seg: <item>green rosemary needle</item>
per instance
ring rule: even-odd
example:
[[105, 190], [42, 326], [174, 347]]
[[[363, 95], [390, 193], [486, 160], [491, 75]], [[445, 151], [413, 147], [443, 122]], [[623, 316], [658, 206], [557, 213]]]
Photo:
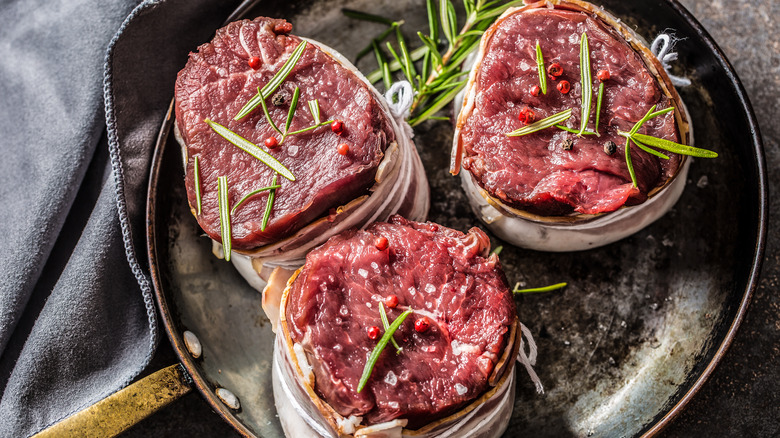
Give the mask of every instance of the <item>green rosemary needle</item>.
[[599, 126], [600, 122], [600, 117], [603, 97], [604, 89], [604, 82], [600, 82], [597, 97], [596, 113], [596, 117], [594, 131], [598, 135]]
[[[264, 115], [269, 124], [278, 134], [283, 135], [282, 131], [278, 128], [272, 119], [266, 103], [264, 99], [260, 99], [260, 104], [261, 104]], [[258, 88], [258, 95], [261, 91], [259, 86]]]
[[286, 134], [288, 137], [292, 135], [300, 134], [301, 133], [310, 131], [329, 124], [333, 123], [334, 119], [329, 119], [331, 120], [323, 121], [321, 122], [316, 124], [296, 131], [290, 132]]
[[[646, 145], [662, 149], [674, 153], [703, 158], [715, 158], [719, 155], [715, 152], [710, 150], [684, 145], [664, 139], [637, 133], [629, 137], [633, 140], [638, 140]], [[619, 132], [620, 136], [626, 133]]]
[[297, 108], [300, 95], [300, 88], [296, 87], [294, 91], [293, 95], [288, 111], [288, 113], [285, 125], [284, 133], [280, 142], [280, 144], [285, 140], [288, 135], [289, 131], [295, 112]]
[[247, 140], [223, 126], [208, 119], [204, 120], [214, 131], [234, 145], [248, 153], [262, 162], [275, 171], [291, 181], [295, 181], [295, 177], [292, 172], [272, 156], [251, 142]]
[[351, 18], [363, 21], [379, 23], [384, 24], [391, 26], [395, 23], [394, 21], [385, 17], [374, 14], [364, 12], [350, 9], [346, 8], [341, 9], [342, 14], [350, 18]]
[[231, 211], [231, 215], [234, 214], [238, 207], [244, 203], [247, 200], [253, 196], [262, 192], [277, 189], [281, 187], [280, 185], [272, 185], [265, 187], [259, 188], [252, 191], [247, 194], [237, 203], [232, 207]]
[[249, 114], [279, 87], [289, 75], [301, 57], [307, 44], [306, 40], [301, 42], [292, 53], [290, 57], [274, 75], [268, 83], [253, 97], [249, 100], [234, 118], [234, 120], [239, 120]]
[[563, 283], [559, 283], [543, 287], [533, 288], [519, 289], [519, 283], [516, 284], [512, 292], [513, 294], [530, 293], [539, 293], [552, 291], [564, 288], [568, 284], [565, 282], [561, 282]]
[[536, 59], [539, 77], [540, 85], [541, 90], [543, 94], [547, 94], [547, 84], [546, 73], [544, 67], [544, 60], [541, 48], [539, 43], [537, 40], [536, 47]]
[[363, 372], [358, 384], [357, 392], [360, 393], [367, 383], [370, 377], [374, 367], [380, 355], [386, 346], [390, 339], [407, 317], [409, 314], [413, 313], [413, 309], [409, 308], [398, 316], [390, 326], [385, 331], [382, 337], [378, 342], [365, 364]]
[[584, 31], [581, 37], [580, 58], [582, 102], [582, 108], [580, 129], [578, 134], [582, 136], [585, 132], [588, 124], [592, 102], [592, 84], [589, 45], [587, 35]]
[[572, 114], [572, 110], [568, 109], [528, 125], [506, 134], [507, 136], [512, 137], [523, 136], [554, 126], [570, 118]]
[[230, 261], [232, 248], [232, 238], [228, 192], [228, 186], [226, 176], [220, 176], [218, 179], [218, 203], [220, 215], [220, 223], [221, 237], [224, 255], [226, 261]]
[[642, 143], [635, 138], [631, 138], [632, 142], [640, 148], [646, 152], [656, 156], [663, 159], [668, 160], [670, 159], [670, 157], [647, 146]]
[[[270, 216], [271, 211], [275, 202], [276, 188], [271, 188], [269, 192], [268, 198], [261, 226], [261, 232], [265, 230], [267, 226]], [[274, 174], [272, 181], [271, 186], [277, 186], [277, 174]]]
[[319, 100], [316, 99], [308, 101], [308, 105], [313, 119], [316, 125], [321, 123], [320, 115], [320, 111], [318, 101]]
[[630, 150], [630, 144], [631, 142], [630, 137], [627, 137], [625, 147], [625, 159], [628, 170], [634, 187], [638, 187], [638, 183], [635, 171], [633, 167]]
[[197, 208], [197, 215], [200, 216], [202, 209], [202, 203], [201, 184], [200, 177], [199, 160], [199, 156], [196, 155], [194, 158], [194, 182], [196, 198]]
[[[384, 306], [382, 302], [379, 302], [379, 309], [380, 315], [383, 325], [384, 330], [387, 330], [390, 326]], [[396, 354], [400, 354], [403, 350], [397, 343], [391, 335], [390, 340], [396, 349]]]

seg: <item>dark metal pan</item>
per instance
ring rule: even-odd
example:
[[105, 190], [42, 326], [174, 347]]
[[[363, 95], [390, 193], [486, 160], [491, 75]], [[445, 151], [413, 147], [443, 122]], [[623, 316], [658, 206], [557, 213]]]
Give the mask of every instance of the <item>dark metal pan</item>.
[[[693, 85], [679, 90], [691, 113], [697, 145], [718, 151], [719, 159], [694, 161], [683, 197], [673, 210], [655, 224], [629, 238], [600, 249], [578, 253], [546, 254], [505, 246], [500, 257], [509, 279], [533, 286], [568, 281], [566, 290], [517, 298], [520, 319], [531, 328], [539, 345], [540, 358], [536, 368], [547, 392], [539, 397], [528, 379], [518, 378], [515, 410], [506, 436], [654, 436], [677, 415], [706, 381], [732, 341], [755, 288], [765, 245], [767, 190], [763, 149], [755, 118], [744, 91], [730, 64], [700, 24], [676, 0], [603, 0], [604, 7], [629, 24], [647, 39], [668, 28], [685, 40], [677, 45], [680, 58], [674, 73], [692, 78]], [[230, 265], [212, 256], [210, 241], [202, 235], [186, 203], [179, 146], [169, 134], [171, 119], [165, 120], [156, 148], [149, 187], [148, 222], [149, 259], [157, 299], [168, 336], [187, 375], [213, 409], [244, 436], [282, 437], [274, 406], [270, 380], [273, 333], [261, 309], [261, 296], [249, 287]], [[382, 1], [265, 2], [249, 14], [284, 17], [294, 23], [296, 34], [317, 39], [351, 57], [382, 28], [345, 19], [340, 12], [342, 5], [406, 19], [405, 29], [410, 34], [427, 26], [424, 1]], [[433, 190], [430, 220], [461, 230], [478, 225], [458, 184], [447, 172], [452, 129], [446, 122], [428, 122], [416, 130], [418, 146]], [[194, 359], [183, 339], [185, 330], [195, 334], [202, 346], [202, 355]], [[217, 388], [226, 388], [237, 397], [241, 407], [231, 409], [216, 393]], [[365, 71], [373, 67], [366, 61], [358, 65]]]

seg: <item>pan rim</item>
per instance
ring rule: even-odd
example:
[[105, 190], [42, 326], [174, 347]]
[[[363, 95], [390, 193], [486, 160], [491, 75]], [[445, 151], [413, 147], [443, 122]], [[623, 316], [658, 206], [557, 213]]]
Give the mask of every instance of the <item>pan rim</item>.
[[[768, 211], [768, 186], [763, 142], [753, 108], [741, 81], [723, 52], [706, 30], [678, 0], [662, 0], [670, 7], [693, 29], [707, 47], [732, 86], [730, 91], [738, 100], [750, 131], [753, 156], [753, 164], [757, 171], [755, 175], [757, 182], [755, 189], [757, 213], [755, 244], [745, 289], [735, 314], [724, 337], [715, 350], [712, 357], [687, 390], [662, 416], [646, 426], [637, 436], [648, 437], [656, 436], [677, 418], [706, 383], [729, 349], [744, 318], [758, 284], [766, 247]], [[231, 411], [217, 397], [211, 384], [202, 374], [184, 346], [179, 326], [176, 325], [162, 286], [157, 247], [156, 216], [157, 190], [164, 153], [173, 122], [173, 100], [164, 119], [154, 147], [147, 191], [147, 200], [145, 215], [147, 255], [155, 299], [169, 340], [180, 361], [194, 385], [213, 410], [244, 437], [258, 437]]]

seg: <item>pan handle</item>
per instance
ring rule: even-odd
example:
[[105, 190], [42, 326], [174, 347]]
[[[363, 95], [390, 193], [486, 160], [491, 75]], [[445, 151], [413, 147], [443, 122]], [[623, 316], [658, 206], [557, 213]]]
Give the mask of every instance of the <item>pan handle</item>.
[[114, 436], [124, 431], [192, 390], [187, 374], [178, 363], [147, 376], [85, 409], [76, 413], [36, 434], [34, 438], [77, 436], [86, 438]]

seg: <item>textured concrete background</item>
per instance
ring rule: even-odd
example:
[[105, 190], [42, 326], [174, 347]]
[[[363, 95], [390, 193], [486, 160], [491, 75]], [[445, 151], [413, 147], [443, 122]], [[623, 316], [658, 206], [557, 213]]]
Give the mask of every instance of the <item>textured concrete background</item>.
[[[664, 437], [716, 436], [721, 437], [765, 437], [780, 436], [780, 298], [777, 293], [780, 274], [780, 229], [772, 226], [780, 208], [774, 196], [780, 184], [780, 51], [780, 0], [680, 0], [713, 36], [735, 68], [747, 91], [757, 115], [764, 141], [770, 185], [769, 226], [768, 244], [760, 283], [746, 317], [730, 349], [707, 383], [686, 409], [663, 433]], [[165, 436], [238, 436], [235, 432], [215, 414], [197, 394], [190, 394], [126, 433], [126, 437]], [[155, 370], [177, 361], [166, 337], [161, 342], [158, 353], [150, 369]]]
[[769, 182], [769, 220], [768, 243], [760, 282], [746, 316], [728, 352], [709, 380], [681, 415], [665, 431], [664, 436], [673, 437], [708, 436], [751, 437], [780, 437], [780, 299], [777, 294], [780, 274], [780, 228], [776, 226], [779, 204], [776, 196], [780, 183], [780, 66], [780, 0], [680, 0], [709, 32], [730, 60], [746, 89], [757, 116], [764, 142]]

